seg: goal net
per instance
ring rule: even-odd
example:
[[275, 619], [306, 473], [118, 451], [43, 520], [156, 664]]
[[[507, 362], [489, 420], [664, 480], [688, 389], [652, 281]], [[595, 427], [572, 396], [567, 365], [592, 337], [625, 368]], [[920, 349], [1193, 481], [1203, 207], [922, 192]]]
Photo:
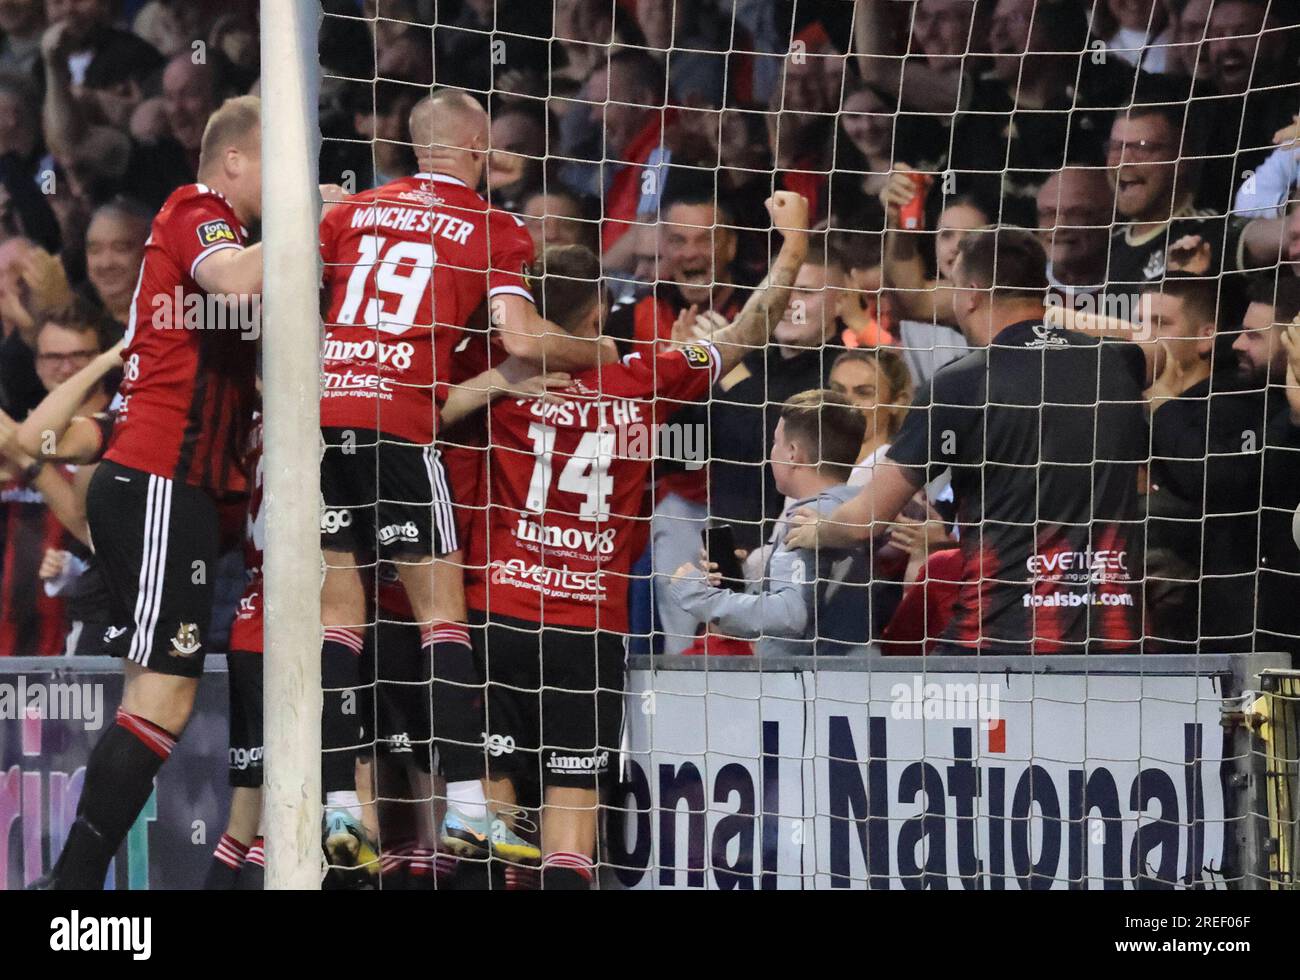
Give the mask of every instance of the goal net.
[[[320, 181], [343, 189], [322, 223], [324, 455], [322, 530], [364, 601], [325, 623], [361, 638], [360, 677], [325, 689], [326, 711], [352, 712], [354, 737], [324, 747], [355, 788], [377, 851], [361, 880], [382, 888], [460, 876], [491, 889], [535, 885], [538, 868], [579, 867], [606, 888], [1224, 888], [1289, 884], [1270, 842], [1295, 836], [1286, 782], [1263, 784], [1295, 742], [1260, 734], [1259, 671], [1289, 669], [1300, 644], [1300, 549], [1291, 527], [1300, 499], [1300, 226], [1293, 217], [1300, 167], [1300, 31], [1292, 5], [1264, 0], [856, 0], [556, 0], [545, 3], [325, 2], [320, 31]], [[487, 772], [489, 837], [480, 850], [447, 848], [446, 811], [477, 813], [448, 761], [469, 755]], [[485, 122], [442, 89], [461, 89], [488, 113]], [[456, 704], [483, 712], [467, 738]]]

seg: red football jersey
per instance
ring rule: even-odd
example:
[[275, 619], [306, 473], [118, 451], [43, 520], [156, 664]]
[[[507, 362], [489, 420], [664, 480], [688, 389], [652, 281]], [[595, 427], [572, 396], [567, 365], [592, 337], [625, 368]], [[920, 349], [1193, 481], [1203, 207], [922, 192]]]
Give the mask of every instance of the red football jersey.
[[263, 653], [263, 557], [265, 534], [262, 441], [263, 432], [260, 414], [255, 417], [247, 464], [253, 475], [252, 489], [249, 501], [244, 544], [243, 548], [246, 584], [231, 630], [229, 644], [231, 651]]
[[467, 599], [473, 609], [550, 625], [626, 632], [628, 620], [627, 587], [630, 568], [644, 547], [648, 481], [661, 423], [684, 403], [706, 396], [721, 366], [712, 346], [693, 345], [653, 357], [632, 353], [620, 363], [582, 372], [561, 395], [565, 400], [554, 404], [534, 399], [499, 399], [492, 407], [488, 423], [491, 454], [488, 463], [489, 533], [473, 539], [471, 567], [467, 571]]
[[473, 342], [483, 343], [483, 334], [464, 330], [472, 314], [491, 296], [507, 293], [533, 300], [523, 277], [533, 258], [533, 245], [519, 218], [489, 208], [483, 198], [461, 181], [442, 174], [418, 174], [351, 197], [329, 209], [321, 225], [326, 327], [321, 425], [370, 429], [421, 444], [433, 442], [435, 404], [445, 400], [445, 386], [458, 382], [451, 364]]
[[246, 493], [247, 483], [242, 461], [255, 394], [256, 344], [241, 316], [249, 311], [221, 305], [198, 286], [193, 273], [201, 261], [219, 250], [243, 248], [247, 235], [227, 199], [203, 184], [190, 184], [172, 192], [153, 222], [129, 315], [119, 407], [105, 457], [126, 466], [207, 489], [215, 494]]

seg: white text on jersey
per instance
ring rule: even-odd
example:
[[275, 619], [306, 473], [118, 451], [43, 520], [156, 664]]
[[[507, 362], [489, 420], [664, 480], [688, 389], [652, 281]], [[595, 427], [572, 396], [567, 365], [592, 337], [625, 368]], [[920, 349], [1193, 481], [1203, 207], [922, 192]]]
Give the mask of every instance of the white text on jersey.
[[357, 210], [352, 217], [351, 228], [387, 228], [399, 231], [438, 236], [460, 244], [465, 244], [476, 227], [474, 223], [457, 217], [424, 209], [394, 206], [369, 206]]

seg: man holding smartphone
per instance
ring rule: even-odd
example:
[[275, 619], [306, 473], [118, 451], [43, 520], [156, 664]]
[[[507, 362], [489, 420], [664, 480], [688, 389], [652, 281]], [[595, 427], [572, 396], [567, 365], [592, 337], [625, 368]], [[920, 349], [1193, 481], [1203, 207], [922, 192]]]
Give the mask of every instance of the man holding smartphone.
[[[870, 617], [864, 615], [870, 578], [870, 553], [863, 547], [820, 551], [786, 547], [784, 526], [765, 565], [763, 578], [756, 592], [730, 591], [715, 547], [706, 577], [694, 563], [683, 564], [673, 576], [673, 599], [682, 609], [724, 634], [741, 639], [757, 638], [756, 655], [836, 655], [870, 642]], [[845, 397], [829, 390], [813, 389], [796, 394], [784, 406], [772, 440], [771, 465], [777, 490], [795, 501], [786, 513], [805, 508], [828, 515], [858, 492], [847, 483], [863, 439], [866, 418]]]

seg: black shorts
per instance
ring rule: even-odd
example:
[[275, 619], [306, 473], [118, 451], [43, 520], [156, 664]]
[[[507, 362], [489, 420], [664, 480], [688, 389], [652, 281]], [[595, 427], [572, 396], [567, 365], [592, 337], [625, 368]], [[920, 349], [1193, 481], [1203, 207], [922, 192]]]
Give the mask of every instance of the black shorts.
[[325, 507], [321, 522], [321, 544], [326, 549], [391, 559], [447, 555], [459, 549], [452, 499], [441, 455], [436, 448], [399, 441], [370, 430], [323, 427], [325, 449], [321, 464], [321, 489]]
[[109, 596], [110, 627], [103, 634], [103, 653], [128, 659], [158, 673], [197, 678], [202, 672], [213, 601], [220, 533], [217, 505], [204, 490], [105, 460], [98, 467], [89, 485], [86, 510], [95, 553]]
[[476, 662], [487, 683], [486, 742], [489, 770], [493, 776], [535, 776], [543, 786], [595, 788], [619, 750], [622, 731], [626, 660], [625, 637], [608, 632], [542, 628], [537, 624], [498, 616], [484, 627], [473, 629]]
[[431, 662], [428, 650], [421, 645], [420, 627], [412, 623], [385, 620], [382, 611], [374, 635], [375, 717], [376, 748], [398, 760], [408, 760], [426, 774], [432, 771], [431, 713]]
[[263, 656], [259, 653], [232, 651], [227, 656], [229, 692], [229, 784], [233, 787], [261, 787], [263, 783]]

